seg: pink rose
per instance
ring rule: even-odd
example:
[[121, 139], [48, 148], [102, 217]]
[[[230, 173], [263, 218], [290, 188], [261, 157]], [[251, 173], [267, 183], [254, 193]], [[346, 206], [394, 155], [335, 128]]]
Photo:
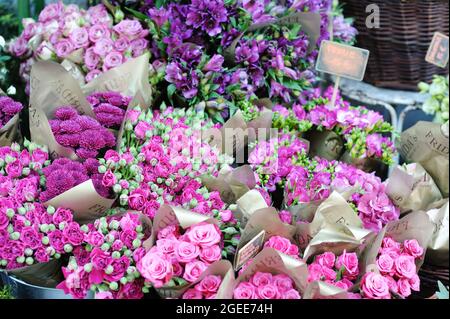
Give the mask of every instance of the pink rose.
[[4, 213], [0, 211], [0, 230], [6, 229], [7, 228], [9, 224], [9, 220], [8, 216]]
[[385, 280], [386, 279], [389, 289], [390, 292], [394, 293], [398, 293], [398, 288], [397, 281], [395, 279], [390, 276], [384, 276]]
[[109, 291], [100, 291], [95, 294], [95, 299], [102, 299], [106, 300], [110, 299], [114, 299], [113, 294]]
[[391, 297], [389, 292], [389, 288], [387, 280], [381, 275], [373, 272], [369, 272], [363, 275], [361, 282], [361, 288], [363, 293], [366, 298], [371, 299], [390, 299]]
[[283, 253], [288, 253], [288, 250], [289, 252], [291, 246], [291, 242], [286, 238], [279, 236], [272, 236], [264, 245], [264, 247], [268, 247], [273, 248]]
[[186, 233], [187, 236], [191, 242], [202, 247], [210, 247], [220, 243], [221, 239], [221, 234], [220, 230], [217, 225], [212, 224], [208, 224], [204, 223], [205, 224], [199, 224], [191, 227]]
[[408, 255], [402, 254], [395, 261], [395, 268], [397, 275], [401, 278], [405, 278], [409, 279], [413, 277], [416, 273], [416, 266], [414, 261], [414, 257]]
[[126, 19], [124, 20], [123, 20], [118, 24], [113, 27], [114, 31], [115, 31], [120, 35], [126, 37], [131, 40], [135, 39], [142, 36], [145, 36], [144, 31], [139, 21]]
[[326, 267], [322, 267], [322, 273], [325, 281], [335, 281], [337, 276], [337, 275], [334, 269]]
[[236, 299], [256, 299], [256, 288], [253, 284], [246, 282], [241, 282], [234, 290], [233, 294], [233, 298]]
[[39, 16], [39, 22], [46, 22], [50, 20], [56, 20], [61, 17], [64, 11], [64, 6], [62, 2], [58, 2], [58, 3], [49, 4], [46, 6], [44, 8], [40, 13]]
[[231, 210], [223, 210], [222, 212], [221, 210], [219, 214], [221, 219], [224, 223], [230, 222], [234, 218], [233, 214]]
[[282, 294], [282, 299], [301, 299], [301, 297], [298, 291], [294, 289], [291, 289], [283, 293]]
[[109, 281], [117, 281], [119, 280], [126, 275], [127, 268], [128, 268], [130, 264], [130, 260], [128, 256], [123, 256], [117, 259], [112, 259], [111, 264], [110, 264], [113, 268], [113, 272], [110, 274], [106, 274], [105, 273], [104, 278]]
[[103, 72], [121, 65], [124, 61], [124, 57], [123, 56], [120, 52], [113, 51], [109, 53], [108, 53], [104, 59], [103, 70]]
[[7, 164], [5, 168], [6, 173], [7, 173], [10, 178], [17, 178], [21, 176], [23, 167], [19, 160], [14, 160], [16, 161]]
[[399, 294], [405, 298], [411, 295], [411, 287], [408, 279], [406, 278], [402, 278], [397, 281], [398, 291]]
[[73, 30], [69, 37], [71, 41], [74, 45], [75, 49], [88, 47], [89, 43], [89, 37], [87, 29], [83, 27], [81, 27], [74, 30]]
[[56, 225], [58, 225], [63, 222], [67, 222], [68, 223], [73, 221], [73, 214], [71, 210], [59, 207], [59, 209], [58, 207], [53, 215], [53, 223]]
[[133, 247], [133, 242], [137, 237], [137, 232], [131, 229], [125, 229], [127, 230], [123, 230], [120, 235], [120, 239], [121, 241], [126, 247], [131, 248]]
[[173, 269], [171, 263], [163, 254], [159, 253], [148, 253], [137, 263], [137, 268], [143, 277], [151, 282], [156, 288], [160, 288], [169, 281], [172, 277], [173, 273]]
[[353, 283], [347, 279], [343, 279], [334, 283], [334, 287], [335, 286], [344, 290], [347, 290], [353, 286]]
[[212, 263], [221, 259], [221, 255], [222, 251], [220, 247], [217, 245], [213, 245], [215, 246], [201, 248], [200, 255], [199, 254], [200, 259], [206, 263]]
[[134, 231], [135, 229], [139, 224], [139, 218], [137, 214], [129, 213], [128, 213], [121, 218], [119, 222], [120, 224], [120, 228], [124, 231], [129, 230]]
[[178, 231], [177, 226], [173, 225], [170, 225], [162, 229], [158, 232], [157, 237], [159, 239], [166, 239], [164, 238], [174, 239], [178, 237], [179, 235]]
[[50, 260], [50, 256], [49, 255], [43, 247], [39, 248], [35, 251], [34, 256], [35, 257], [37, 262], [42, 263], [47, 262]]
[[55, 252], [62, 253], [63, 251], [64, 243], [63, 239], [63, 235], [61, 231], [60, 230], [56, 230], [51, 232], [48, 234], [49, 240], [49, 244], [57, 251]]
[[285, 274], [279, 274], [272, 277], [272, 283], [277, 286], [279, 291], [282, 293], [284, 293], [292, 289], [294, 284], [292, 279], [288, 276]]
[[350, 278], [356, 278], [359, 273], [358, 262], [358, 258], [356, 254], [354, 253], [347, 253], [345, 249], [341, 256], [338, 257], [336, 261], [336, 268], [341, 269], [343, 266], [345, 270], [344, 272], [344, 276], [346, 276]]
[[122, 285], [118, 294], [118, 299], [141, 299], [145, 296], [144, 295], [142, 291], [141, 283], [136, 280], [131, 283], [127, 283], [124, 285]]
[[322, 269], [323, 267], [319, 264], [314, 263], [309, 265], [308, 266], [308, 282], [311, 282], [321, 280], [323, 273]]
[[279, 217], [282, 222], [290, 225], [292, 222], [292, 214], [288, 211], [284, 210], [279, 212]]
[[63, 234], [67, 241], [73, 245], [81, 245], [84, 239], [84, 234], [81, 230], [79, 224], [74, 222], [70, 222], [63, 230]]
[[173, 276], [180, 277], [183, 273], [184, 270], [182, 266], [178, 263], [172, 263], [173, 271]]
[[394, 264], [394, 259], [393, 259], [387, 254], [381, 254], [377, 259], [376, 263], [379, 270], [382, 274], [391, 274], [393, 270]]
[[207, 268], [206, 264], [200, 261], [194, 261], [187, 263], [185, 266], [185, 271], [183, 275], [183, 277], [186, 281], [191, 282], [191, 283], [196, 281]]
[[112, 51], [113, 47], [113, 43], [111, 39], [105, 38], [101, 38], [103, 39], [99, 39], [95, 44], [94, 49], [94, 53], [95, 53], [101, 57], [105, 57], [108, 53]]
[[101, 39], [109, 39], [111, 34], [109, 29], [107, 25], [101, 24], [97, 24], [90, 27], [88, 33], [90, 41], [95, 42], [99, 41]]
[[316, 255], [315, 262], [321, 265], [326, 267], [331, 268], [334, 266], [336, 258], [334, 254], [331, 252], [326, 252], [322, 254], [317, 256]]
[[84, 55], [84, 63], [89, 70], [93, 70], [96, 69], [100, 61], [100, 56], [95, 53], [93, 47], [91, 47], [87, 49]]
[[74, 45], [73, 44], [70, 40], [66, 39], [61, 39], [61, 40], [57, 42], [55, 46], [56, 54], [60, 57], [64, 58], [71, 54], [75, 49]]
[[97, 69], [90, 71], [86, 76], [85, 78], [86, 82], [90, 82], [100, 75], [101, 74], [103, 73], [99, 70], [95, 70]]
[[21, 231], [20, 238], [27, 248], [36, 249], [41, 245], [41, 242], [42, 234], [38, 233], [33, 227], [24, 227]]
[[112, 150], [107, 150], [104, 157], [107, 161], [111, 161], [115, 163], [119, 162], [120, 158], [119, 154], [116, 151]]
[[384, 237], [382, 241], [382, 247], [385, 248], [394, 248], [399, 251], [400, 251], [401, 247], [400, 243], [396, 242], [393, 238], [386, 236], [388, 237]]
[[409, 279], [409, 283], [412, 290], [416, 291], [420, 291], [420, 279], [418, 275], [416, 274]]
[[146, 39], [142, 38], [139, 38], [132, 41], [131, 40], [130, 46], [132, 50], [132, 53], [133, 57], [137, 57], [143, 54], [146, 49], [148, 45], [148, 41]]
[[405, 240], [403, 244], [404, 246], [405, 251], [410, 255], [416, 258], [418, 258], [422, 256], [423, 254], [423, 249], [415, 238], [411, 240]]
[[24, 55], [28, 52], [29, 48], [28, 47], [28, 41], [21, 37], [19, 37], [13, 42], [10, 49], [13, 55], [17, 57], [20, 57]]
[[268, 273], [258, 272], [256, 272], [252, 277], [251, 281], [254, 286], [258, 287], [267, 285], [272, 284], [272, 274]]
[[266, 284], [268, 285], [257, 287], [257, 294], [259, 298], [264, 299], [279, 299], [280, 297], [280, 293], [275, 285], [271, 284]]
[[182, 299], [203, 299], [203, 296], [201, 292], [195, 289], [191, 288], [192, 289], [189, 289], [183, 294]]
[[210, 275], [205, 277], [202, 281], [195, 286], [195, 290], [197, 290], [203, 293], [208, 294], [212, 294], [217, 292], [219, 288], [222, 281], [222, 280], [221, 276], [215, 275]]
[[188, 263], [192, 261], [198, 257], [200, 253], [200, 248], [197, 246], [191, 243], [187, 242], [179, 242], [175, 250], [175, 254], [179, 262], [186, 263]]
[[38, 163], [42, 165], [48, 160], [48, 153], [41, 150], [42, 149], [37, 149], [32, 152], [31, 158], [34, 163]]
[[110, 170], [109, 170], [103, 175], [102, 180], [102, 185], [106, 187], [111, 187], [117, 183], [117, 180], [115, 174]]
[[128, 39], [124, 37], [120, 37], [119, 39], [115, 40], [114, 45], [114, 49], [119, 52], [123, 52], [127, 50], [129, 48], [130, 44], [130, 43]]
[[142, 140], [146, 138], [146, 132], [152, 129], [153, 127], [148, 123], [144, 121], [140, 121], [136, 126], [134, 130], [135, 133], [137, 138], [142, 139]]

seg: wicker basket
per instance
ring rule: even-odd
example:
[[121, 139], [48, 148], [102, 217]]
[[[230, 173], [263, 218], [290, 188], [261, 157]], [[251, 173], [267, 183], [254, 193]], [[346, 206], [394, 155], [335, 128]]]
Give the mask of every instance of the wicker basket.
[[[380, 87], [411, 90], [417, 90], [417, 84], [421, 81], [430, 82], [433, 74], [448, 74], [448, 66], [444, 70], [425, 61], [425, 57], [433, 36], [436, 31], [449, 35], [449, 1], [443, 0], [343, 0], [344, 4], [345, 16], [355, 17], [355, 26], [359, 32], [357, 39], [357, 46], [370, 50], [370, 54], [365, 81]], [[380, 9], [380, 28], [374, 28], [370, 29], [366, 27], [366, 19], [370, 13], [366, 13], [366, 7], [371, 4], [377, 4]]]

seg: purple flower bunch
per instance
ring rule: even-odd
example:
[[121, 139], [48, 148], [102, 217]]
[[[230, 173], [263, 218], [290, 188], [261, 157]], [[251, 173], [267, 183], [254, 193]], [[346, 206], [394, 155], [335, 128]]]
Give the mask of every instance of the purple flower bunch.
[[370, 110], [364, 107], [353, 107], [338, 94], [336, 101], [335, 106], [330, 105], [333, 88], [329, 87], [322, 95], [318, 89], [304, 93], [301, 97], [302, 103], [295, 103], [290, 110], [282, 106], [278, 106], [274, 107], [275, 114], [273, 124], [274, 127], [284, 130], [305, 132], [313, 130], [321, 131], [326, 130], [333, 131], [344, 139], [346, 149], [350, 152], [352, 158], [377, 158], [389, 165], [393, 162], [393, 157], [396, 152], [395, 146], [390, 138], [382, 135], [393, 132], [393, 128], [389, 123], [385, 122], [382, 115], [376, 111]]
[[64, 254], [72, 252], [75, 249], [84, 241], [84, 235], [83, 230], [87, 230], [87, 226], [81, 226], [77, 223], [73, 221], [73, 216], [71, 211], [63, 208], [45, 207], [40, 203], [35, 202], [33, 203], [27, 203], [17, 208], [13, 206], [2, 206], [0, 213], [0, 268], [9, 270], [34, 265], [32, 264], [47, 262], [53, 259], [58, 259]]
[[49, 120], [49, 124], [57, 142], [62, 146], [72, 148], [80, 159], [96, 158], [103, 149], [115, 147], [116, 140], [112, 132], [111, 132], [100, 124], [97, 120], [85, 115], [79, 115], [76, 109], [71, 106], [63, 106], [56, 109], [53, 120]]
[[[25, 60], [24, 66], [39, 60], [54, 60], [60, 62], [65, 59], [69, 59], [80, 67], [86, 75], [85, 80], [89, 82], [103, 72], [122, 64], [131, 58], [139, 56], [147, 49], [148, 43], [147, 37], [148, 33], [137, 20], [124, 19], [115, 25], [113, 19], [109, 14], [105, 6], [99, 5], [84, 10], [75, 5], [64, 5], [61, 1], [47, 5], [41, 12], [37, 21], [30, 18], [23, 21], [24, 30], [18, 38], [11, 43], [9, 49], [12, 54]], [[29, 83], [29, 72], [20, 74]]]
[[50, 162], [48, 153], [35, 144], [25, 141], [26, 148], [22, 150], [18, 144], [14, 143], [10, 146], [0, 147], [0, 211], [5, 215], [8, 208], [16, 210], [25, 203], [32, 203], [37, 199], [39, 194], [42, 171]]
[[110, 198], [112, 194], [111, 189], [103, 185], [103, 174], [98, 172], [99, 162], [95, 159], [88, 159], [82, 163], [65, 158], [60, 158], [55, 160], [48, 166], [42, 170], [45, 178], [45, 186], [40, 195], [40, 201], [44, 202], [48, 201], [57, 196], [90, 179], [91, 179], [98, 193], [105, 198]]
[[301, 204], [306, 204], [312, 201], [318, 201], [326, 199], [334, 191], [343, 192], [352, 189], [354, 190], [349, 200], [349, 202], [363, 222], [364, 227], [377, 232], [381, 230], [384, 225], [399, 218], [400, 212], [386, 193], [385, 185], [374, 173], [370, 174], [344, 163], [316, 158], [313, 160], [307, 160], [301, 165], [295, 166], [286, 178], [285, 197], [285, 203], [288, 207]]
[[22, 110], [23, 106], [20, 102], [15, 101], [9, 97], [5, 96], [0, 96], [0, 128], [1, 128], [8, 123], [11, 119], [13, 117], [17, 114]]
[[119, 129], [123, 121], [128, 106], [131, 101], [131, 97], [123, 96], [119, 93], [110, 91], [111, 92], [103, 92], [93, 93], [86, 98], [93, 108], [95, 114], [97, 119], [101, 125], [107, 128], [114, 129]]
[[119, 216], [103, 217], [97, 220], [92, 224], [87, 225], [82, 245], [75, 249], [67, 266], [62, 268], [65, 280], [59, 284], [58, 288], [78, 299], [85, 298], [89, 290], [95, 291], [95, 299], [141, 299], [144, 295], [144, 279], [136, 268], [137, 264], [146, 253], [142, 243], [150, 236], [139, 214], [130, 212]]

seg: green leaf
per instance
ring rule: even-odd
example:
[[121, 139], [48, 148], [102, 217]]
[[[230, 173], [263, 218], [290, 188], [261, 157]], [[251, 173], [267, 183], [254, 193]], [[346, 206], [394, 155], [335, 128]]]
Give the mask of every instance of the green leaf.
[[282, 84], [286, 87], [292, 90], [296, 90], [300, 91], [304, 89], [302, 87], [299, 82], [300, 81], [293, 80], [288, 78], [284, 78]]
[[149, 19], [149, 17], [142, 13], [133, 9], [127, 8], [124, 9], [126, 10], [132, 14], [134, 16], [140, 20], [145, 21]]
[[173, 105], [173, 96], [176, 91], [176, 87], [175, 84], [170, 84], [167, 88], [167, 92], [168, 98], [172, 105]]

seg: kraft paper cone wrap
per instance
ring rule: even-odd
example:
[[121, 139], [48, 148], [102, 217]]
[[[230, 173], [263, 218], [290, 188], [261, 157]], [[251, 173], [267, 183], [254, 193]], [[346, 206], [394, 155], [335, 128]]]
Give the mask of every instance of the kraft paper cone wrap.
[[39, 263], [29, 266], [19, 268], [12, 270], [0, 270], [11, 276], [13, 276], [29, 284], [41, 287], [54, 288], [64, 279], [61, 271], [62, 263], [60, 259], [55, 259], [48, 262], [43, 263]]
[[433, 233], [427, 251], [425, 260], [427, 264], [443, 267], [449, 269], [449, 204], [448, 199], [446, 199], [441, 207], [429, 210], [427, 213], [428, 216], [433, 225]]
[[304, 255], [306, 259], [317, 252], [316, 251], [324, 249], [322, 246], [326, 246], [327, 240], [333, 239], [334, 243], [348, 243], [352, 245], [359, 245], [371, 232], [363, 227], [363, 223], [354, 210], [350, 206], [342, 195], [334, 191], [318, 208], [311, 223], [301, 223], [297, 224], [296, 239], [302, 249], [305, 249]]
[[[148, 252], [156, 242], [158, 232], [165, 227], [172, 225], [178, 225], [182, 228], [185, 229], [189, 227], [203, 222], [217, 224], [217, 220], [211, 217], [195, 213], [179, 207], [167, 205], [163, 205], [158, 210], [153, 221], [152, 235], [143, 243], [143, 246]], [[177, 298], [183, 294], [192, 284], [185, 284], [185, 285], [174, 287], [168, 287], [154, 288], [162, 298]], [[210, 271], [223, 270], [222, 266], [217, 266]]]
[[152, 88], [149, 83], [149, 66], [150, 54], [146, 53], [136, 58], [131, 59], [121, 65], [101, 74], [90, 82], [84, 85], [82, 89], [85, 95], [89, 95], [95, 92], [101, 92], [112, 91], [121, 93], [122, 95], [134, 97], [139, 91], [143, 99], [141, 106], [144, 109], [151, 105], [152, 99]]
[[306, 139], [310, 141], [310, 156], [313, 157], [318, 156], [328, 160], [336, 160], [340, 158], [342, 153], [344, 149], [344, 143], [341, 137], [334, 132], [325, 130], [327, 131], [314, 131], [310, 132], [306, 135]]
[[239, 283], [248, 281], [256, 272], [267, 272], [275, 275], [280, 274], [284, 274], [290, 277], [295, 282], [295, 288], [300, 294], [302, 296], [307, 286], [307, 280], [308, 274], [307, 265], [302, 260], [293, 258], [278, 251], [272, 248], [265, 248], [258, 254], [238, 277], [231, 291], [232, 295], [234, 290], [239, 284]]
[[85, 78], [84, 74], [80, 68], [76, 64], [71, 61], [67, 59], [66, 59], [61, 62], [61, 66], [63, 66], [65, 70], [71, 74], [73, 78], [75, 78], [80, 86], [82, 88], [85, 84]]
[[313, 281], [308, 285], [304, 294], [303, 299], [349, 299], [347, 291], [344, 290], [338, 287], [334, 286], [322, 281]]
[[252, 189], [239, 198], [236, 202], [237, 206], [237, 214], [236, 218], [237, 218], [241, 221], [241, 225], [245, 228], [245, 224], [252, 214], [256, 211], [260, 209], [269, 208], [265, 200], [259, 191], [255, 189]]
[[412, 211], [424, 210], [433, 203], [441, 200], [442, 196], [439, 189], [432, 178], [424, 169], [421, 164], [415, 163], [407, 165], [395, 167], [388, 180], [386, 188], [386, 192], [393, 201], [396, 206], [400, 208], [402, 214]]
[[256, 181], [254, 173], [250, 166], [248, 165], [241, 166], [233, 169], [228, 164], [219, 171], [219, 175], [215, 177], [208, 174], [201, 177], [202, 183], [209, 191], [218, 191], [223, 201], [229, 204], [235, 203], [237, 199], [241, 197], [251, 189], [253, 189], [256, 185]]
[[[20, 137], [19, 127], [20, 117], [19, 118], [20, 113], [19, 113], [14, 116], [2, 127], [0, 127], [0, 147], [4, 146], [8, 146], [19, 139]], [[1, 88], [0, 91], [0, 96], [6, 96], [6, 95]]]
[[222, 282], [220, 285], [215, 299], [232, 299], [232, 294], [229, 293], [233, 291], [231, 287], [234, 285], [235, 279], [234, 272], [231, 263], [227, 260], [220, 260], [211, 264], [194, 283], [175, 288], [164, 288], [164, 287], [156, 289], [159, 295], [163, 298], [174, 299], [181, 298], [184, 293], [189, 289], [192, 288], [200, 282], [207, 276], [212, 275], [217, 275], [222, 277]]
[[249, 144], [257, 141], [268, 140], [271, 136], [270, 131], [272, 127], [273, 112], [269, 109], [263, 108], [259, 117], [247, 123], [249, 131]]
[[52, 206], [56, 208], [61, 207], [67, 208], [72, 210], [75, 221], [81, 224], [87, 224], [103, 216], [104, 212], [112, 206], [115, 200], [116, 199], [108, 199], [100, 196], [97, 192], [91, 179], [78, 185], [63, 193], [44, 203], [45, 207]]
[[412, 127], [402, 133], [399, 141], [397, 141], [399, 152], [406, 161], [410, 163], [416, 162], [421, 164], [425, 170], [429, 173], [439, 188], [444, 197], [448, 197], [449, 193], [449, 139], [445, 131], [445, 127], [437, 123], [419, 121]]
[[361, 259], [361, 263], [363, 266], [361, 270], [362, 271], [361, 276], [369, 269], [374, 269], [374, 265], [376, 265], [376, 259], [384, 237], [389, 236], [398, 242], [402, 243], [406, 240], [416, 239], [420, 245], [424, 250], [424, 254], [421, 258], [416, 260], [417, 272], [419, 270], [424, 260], [427, 248], [432, 238], [434, 226], [428, 217], [424, 212], [418, 211], [419, 212], [414, 212], [407, 215], [398, 220], [388, 223], [367, 246]]

